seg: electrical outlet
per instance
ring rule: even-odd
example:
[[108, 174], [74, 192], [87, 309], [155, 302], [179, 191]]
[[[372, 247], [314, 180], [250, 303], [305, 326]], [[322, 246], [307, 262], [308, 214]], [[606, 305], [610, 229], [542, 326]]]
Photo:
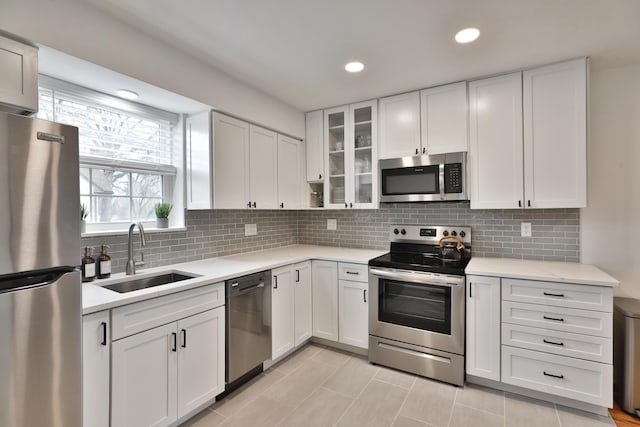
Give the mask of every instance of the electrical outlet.
[[257, 235], [257, 225], [255, 224], [245, 224], [245, 236], [252, 236]]
[[337, 230], [337, 219], [327, 219], [327, 230]]
[[524, 222], [522, 223], [521, 224], [521, 237], [531, 237], [532, 233], [532, 227], [530, 222]]

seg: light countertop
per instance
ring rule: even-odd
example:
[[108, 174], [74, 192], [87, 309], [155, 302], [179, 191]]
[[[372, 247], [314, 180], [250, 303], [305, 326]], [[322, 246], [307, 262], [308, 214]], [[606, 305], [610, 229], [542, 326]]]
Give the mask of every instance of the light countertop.
[[[127, 276], [123, 273], [113, 274], [110, 278], [87, 283], [83, 283], [83, 315], [147, 299], [220, 282], [236, 277], [313, 259], [364, 264], [370, 259], [388, 252], [380, 250], [356, 249], [309, 245], [292, 245], [274, 249], [240, 254], [191, 262], [146, 269], [139, 269], [135, 276]], [[126, 279], [136, 279], [150, 276], [161, 272], [179, 272], [190, 273], [199, 277], [174, 283], [126, 293], [120, 293], [103, 288], [103, 286], [124, 281]]]
[[595, 266], [589, 264], [509, 259], [501, 258], [472, 257], [464, 272], [468, 275], [479, 275], [504, 277], [521, 279], [551, 281], [555, 282], [591, 285], [610, 287], [617, 287], [620, 282]]

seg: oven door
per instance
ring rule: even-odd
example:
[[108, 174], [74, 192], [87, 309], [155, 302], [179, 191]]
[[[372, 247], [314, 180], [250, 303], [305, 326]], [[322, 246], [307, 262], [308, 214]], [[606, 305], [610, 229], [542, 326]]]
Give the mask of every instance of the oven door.
[[444, 275], [376, 267], [369, 270], [369, 286], [372, 297], [369, 307], [369, 334], [375, 336], [454, 353], [464, 355], [465, 319], [464, 276]]

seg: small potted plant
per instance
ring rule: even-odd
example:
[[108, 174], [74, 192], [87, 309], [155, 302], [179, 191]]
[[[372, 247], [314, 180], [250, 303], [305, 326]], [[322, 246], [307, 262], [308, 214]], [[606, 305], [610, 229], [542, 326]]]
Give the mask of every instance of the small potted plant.
[[156, 223], [156, 228], [168, 228], [169, 223], [168, 222], [168, 217], [172, 209], [172, 205], [168, 203], [163, 202], [155, 205]]
[[87, 218], [89, 212], [87, 207], [85, 203], [81, 203], [80, 210], [80, 218], [81, 234], [87, 233], [86, 232], [86, 216]]

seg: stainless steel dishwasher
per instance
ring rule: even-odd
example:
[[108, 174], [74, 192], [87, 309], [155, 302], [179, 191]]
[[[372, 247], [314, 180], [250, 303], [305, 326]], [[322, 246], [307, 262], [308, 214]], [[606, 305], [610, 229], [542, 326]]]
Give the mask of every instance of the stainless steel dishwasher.
[[226, 281], [227, 314], [226, 347], [226, 375], [227, 391], [231, 391], [262, 370], [262, 363], [271, 358], [272, 342], [271, 338], [272, 334], [271, 325], [272, 314], [271, 307], [271, 269]]

